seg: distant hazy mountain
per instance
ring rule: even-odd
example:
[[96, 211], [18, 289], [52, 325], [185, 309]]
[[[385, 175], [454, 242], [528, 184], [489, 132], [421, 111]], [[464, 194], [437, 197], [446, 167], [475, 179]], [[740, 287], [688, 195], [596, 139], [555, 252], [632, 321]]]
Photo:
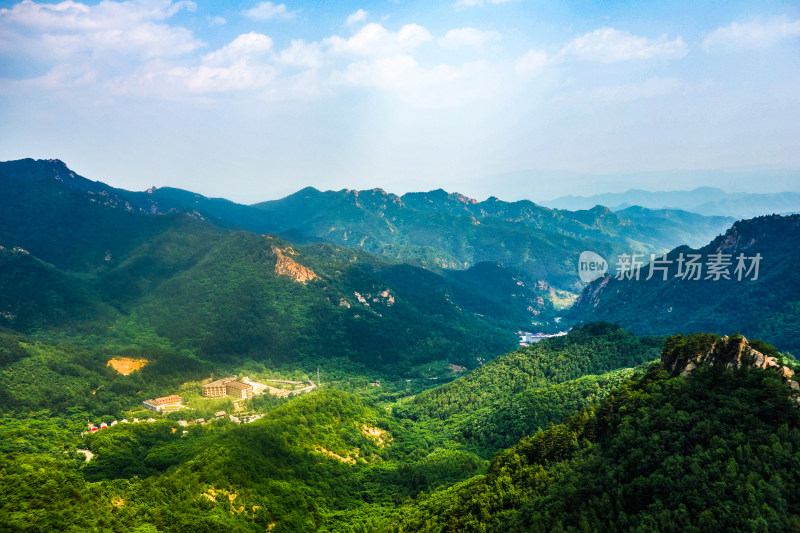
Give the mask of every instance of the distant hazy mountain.
[[358, 247], [381, 255], [429, 267], [459, 269], [485, 261], [495, 262], [519, 271], [532, 280], [540, 281], [561, 289], [576, 290], [581, 288], [574, 270], [574, 256], [586, 249], [596, 249], [608, 252], [624, 250], [665, 251], [679, 244], [700, 244], [723, 232], [734, 220], [726, 217], [707, 217], [685, 212], [635, 209], [625, 213], [614, 213], [602, 207], [576, 211], [556, 210], [540, 206], [529, 201], [505, 202], [493, 197], [481, 202], [439, 189], [424, 193], [410, 193], [399, 196], [377, 189], [361, 191], [350, 190], [328, 191], [307, 188], [283, 199], [255, 205], [272, 215], [280, 231], [295, 231], [342, 245]]
[[[650, 280], [646, 280], [649, 270], [645, 267], [639, 280], [631, 279], [620, 280], [610, 276], [596, 280], [586, 287], [569, 314], [571, 318], [584, 321], [609, 320], [640, 334], [661, 334], [704, 331], [719, 332], [736, 330], [748, 337], [758, 338], [800, 355], [800, 258], [800, 214], [784, 217], [775, 215], [737, 222], [728, 232], [696, 251], [683, 247], [673, 250], [667, 257], [672, 261], [666, 282], [660, 270]], [[699, 280], [676, 278], [679, 254], [701, 254], [701, 263], [706, 264], [710, 255], [720, 252], [727, 255], [731, 265], [728, 270], [729, 279], [707, 279], [708, 271], [704, 269]], [[752, 279], [754, 272], [739, 281], [734, 271], [739, 253], [749, 258], [761, 254], [757, 281]], [[745, 266], [750, 269], [751, 261], [746, 261]], [[612, 265], [617, 261], [608, 257]]]
[[687, 191], [660, 191], [656, 192], [633, 189], [622, 193], [611, 193], [588, 196], [567, 196], [541, 203], [549, 207], [572, 210], [587, 209], [597, 205], [607, 206], [616, 212], [631, 206], [641, 206], [653, 209], [679, 209], [705, 215], [728, 216], [741, 219], [771, 214], [786, 214], [800, 212], [800, 192], [793, 192], [762, 194], [746, 193], [729, 193], [717, 188], [702, 187]]

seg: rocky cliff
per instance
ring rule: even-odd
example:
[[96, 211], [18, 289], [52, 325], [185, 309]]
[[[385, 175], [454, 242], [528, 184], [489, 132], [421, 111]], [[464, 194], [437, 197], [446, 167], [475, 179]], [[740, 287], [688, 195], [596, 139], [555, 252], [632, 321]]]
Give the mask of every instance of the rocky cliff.
[[753, 348], [745, 337], [741, 335], [725, 336], [717, 340], [708, 351], [696, 353], [684, 351], [663, 351], [661, 358], [664, 368], [675, 376], [681, 375], [686, 376], [692, 374], [700, 365], [715, 366], [721, 366], [727, 368], [736, 368], [747, 367], [763, 369], [771, 369], [777, 372], [791, 385], [792, 389], [796, 391], [800, 389], [800, 383], [792, 379], [795, 373], [792, 369], [784, 365], [774, 357], [768, 356]]

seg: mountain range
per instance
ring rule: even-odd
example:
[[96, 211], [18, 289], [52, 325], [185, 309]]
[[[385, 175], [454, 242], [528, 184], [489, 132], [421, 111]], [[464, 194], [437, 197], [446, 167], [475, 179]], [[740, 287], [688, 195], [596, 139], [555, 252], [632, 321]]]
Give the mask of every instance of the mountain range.
[[[767, 216], [744, 220], [633, 206], [615, 212], [599, 206], [577, 211], [545, 208], [530, 202], [477, 201], [441, 190], [395, 196], [381, 190], [301, 191], [279, 200], [248, 206], [167, 187], [134, 193], [80, 177], [59, 160], [0, 162], [0, 495], [0, 531], [238, 532], [685, 531], [800, 531], [800, 403], [797, 360], [800, 317], [800, 216]], [[262, 388], [252, 398], [205, 398], [201, 386], [224, 376]], [[612, 269], [586, 286], [577, 281], [577, 256], [586, 249], [604, 255]], [[516, 331], [549, 326], [570, 332], [521, 347]], [[648, 280], [646, 260], [637, 279], [622, 267], [633, 252], [663, 268]], [[178, 396], [181, 410], [167, 413], [150, 410], [145, 399]], [[700, 280], [688, 279], [687, 260], [697, 255], [704, 270]], [[747, 269], [736, 270], [740, 253]]]
[[[452, 313], [463, 316], [466, 324], [475, 320], [511, 331], [523, 327], [545, 327], [582, 286], [574, 271], [575, 256], [588, 247], [606, 254], [628, 250], [663, 251], [679, 243], [702, 241], [724, 231], [732, 219], [665, 210], [631, 209], [620, 215], [603, 208], [574, 212], [546, 209], [530, 202], [507, 203], [494, 198], [481, 203], [444, 190], [395, 196], [379, 190], [323, 192], [308, 188], [281, 200], [248, 206], [167, 187], [134, 193], [80, 177], [59, 160], [23, 160], [0, 163], [0, 176], [6, 193], [0, 201], [0, 246], [21, 249], [32, 254], [26, 261], [37, 266], [5, 278], [10, 286], [2, 305], [6, 324], [26, 330], [54, 323], [51, 316], [70, 308], [69, 319], [136, 312], [163, 334], [187, 337], [195, 346], [218, 346], [216, 330], [244, 323], [260, 332], [243, 336], [257, 344], [270, 337], [267, 315], [284, 312], [253, 298], [259, 290], [247, 290], [247, 304], [235, 308], [236, 317], [216, 317], [216, 325], [208, 326], [209, 311], [176, 299], [166, 307], [148, 302], [162, 300], [163, 289], [222, 275], [223, 271], [198, 268], [223, 259], [230, 265], [254, 260], [253, 250], [265, 246], [270, 262], [279, 262], [277, 252], [290, 246], [282, 240], [273, 245], [257, 235], [270, 234], [289, 239], [317, 276], [301, 294], [328, 289], [322, 280], [359, 275], [371, 280], [362, 285], [350, 279], [337, 297], [325, 296], [328, 328], [348, 312], [365, 322], [380, 319], [379, 313], [355, 311], [367, 296], [391, 290], [392, 282], [404, 293], [396, 312], [412, 297], [416, 308], [445, 318]], [[64, 300], [67, 306], [31, 306], [30, 284], [38, 283], [33, 273], [40, 270], [51, 297]], [[252, 268], [241, 268], [242, 284], [266, 284], [267, 274], [245, 282]], [[192, 316], [193, 328], [183, 329], [169, 317]], [[187, 311], [181, 315], [147, 312], [172, 306]], [[281, 262], [305, 264], [282, 252]], [[241, 339], [236, 353], [244, 353], [251, 343]], [[216, 291], [219, 284], [210, 279], [200, 285]], [[11, 272], [15, 253], [4, 254]], [[335, 351], [347, 354], [352, 347]]]
[[633, 189], [620, 193], [608, 193], [589, 196], [566, 196], [543, 202], [548, 207], [573, 210], [590, 208], [596, 205], [606, 206], [617, 212], [632, 206], [637, 206], [653, 209], [677, 209], [710, 216], [729, 216], [738, 219], [743, 219], [772, 214], [788, 214], [800, 212], [800, 192], [762, 193], [730, 193], [714, 187], [699, 187], [689, 191], [650, 191]]
[[575, 291], [581, 289], [573, 268], [573, 257], [585, 249], [599, 249], [617, 252], [624, 249], [651, 252], [668, 249], [688, 238], [692, 243], [703, 242], [730, 227], [732, 219], [725, 217], [707, 217], [676, 211], [642, 209], [625, 213], [614, 213], [602, 207], [572, 212], [546, 208], [529, 201], [505, 202], [493, 197], [481, 202], [441, 190], [397, 196], [378, 189], [363, 191], [323, 191], [307, 188], [285, 198], [254, 205], [280, 221], [279, 230], [297, 232], [343, 245], [360, 247], [380, 255], [433, 268], [461, 269], [484, 261], [495, 262], [510, 268], [535, 282], [544, 282], [557, 289]]

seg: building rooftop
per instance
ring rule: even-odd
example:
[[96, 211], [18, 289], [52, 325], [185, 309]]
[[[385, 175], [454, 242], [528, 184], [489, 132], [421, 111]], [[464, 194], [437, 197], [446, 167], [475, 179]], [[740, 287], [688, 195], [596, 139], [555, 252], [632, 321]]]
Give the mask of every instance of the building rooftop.
[[235, 381], [235, 377], [230, 377], [228, 378], [224, 378], [213, 381], [206, 384], [202, 385], [202, 387], [220, 387], [225, 385], [233, 381]]
[[229, 388], [230, 387], [242, 390], [252, 389], [254, 387], [253, 386], [249, 384], [243, 383], [236, 381], [232, 381], [234, 382], [229, 382], [226, 384]]
[[144, 403], [155, 406], [165, 405], [180, 402], [181, 400], [180, 396], [176, 395], [170, 395], [170, 396], [147, 400]]

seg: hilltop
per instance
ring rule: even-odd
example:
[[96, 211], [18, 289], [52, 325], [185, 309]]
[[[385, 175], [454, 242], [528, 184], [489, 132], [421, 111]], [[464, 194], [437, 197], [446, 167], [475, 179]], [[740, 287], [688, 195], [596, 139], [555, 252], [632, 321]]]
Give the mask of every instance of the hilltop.
[[[792, 464], [797, 460], [800, 441], [800, 412], [782, 372], [750, 365], [711, 364], [732, 359], [710, 355], [701, 360], [697, 369], [682, 377], [672, 377], [658, 361], [643, 374], [629, 379], [599, 402], [561, 423], [522, 439], [515, 446], [494, 456], [487, 473], [441, 491], [425, 494], [404, 508], [402, 521], [394, 531], [460, 531], [478, 529], [489, 532], [570, 530], [743, 531], [759, 527], [767, 531], [797, 531], [800, 522], [791, 510], [796, 505], [800, 476]], [[739, 337], [696, 336], [667, 338], [662, 359], [666, 365], [677, 357], [724, 353], [757, 351]]]

